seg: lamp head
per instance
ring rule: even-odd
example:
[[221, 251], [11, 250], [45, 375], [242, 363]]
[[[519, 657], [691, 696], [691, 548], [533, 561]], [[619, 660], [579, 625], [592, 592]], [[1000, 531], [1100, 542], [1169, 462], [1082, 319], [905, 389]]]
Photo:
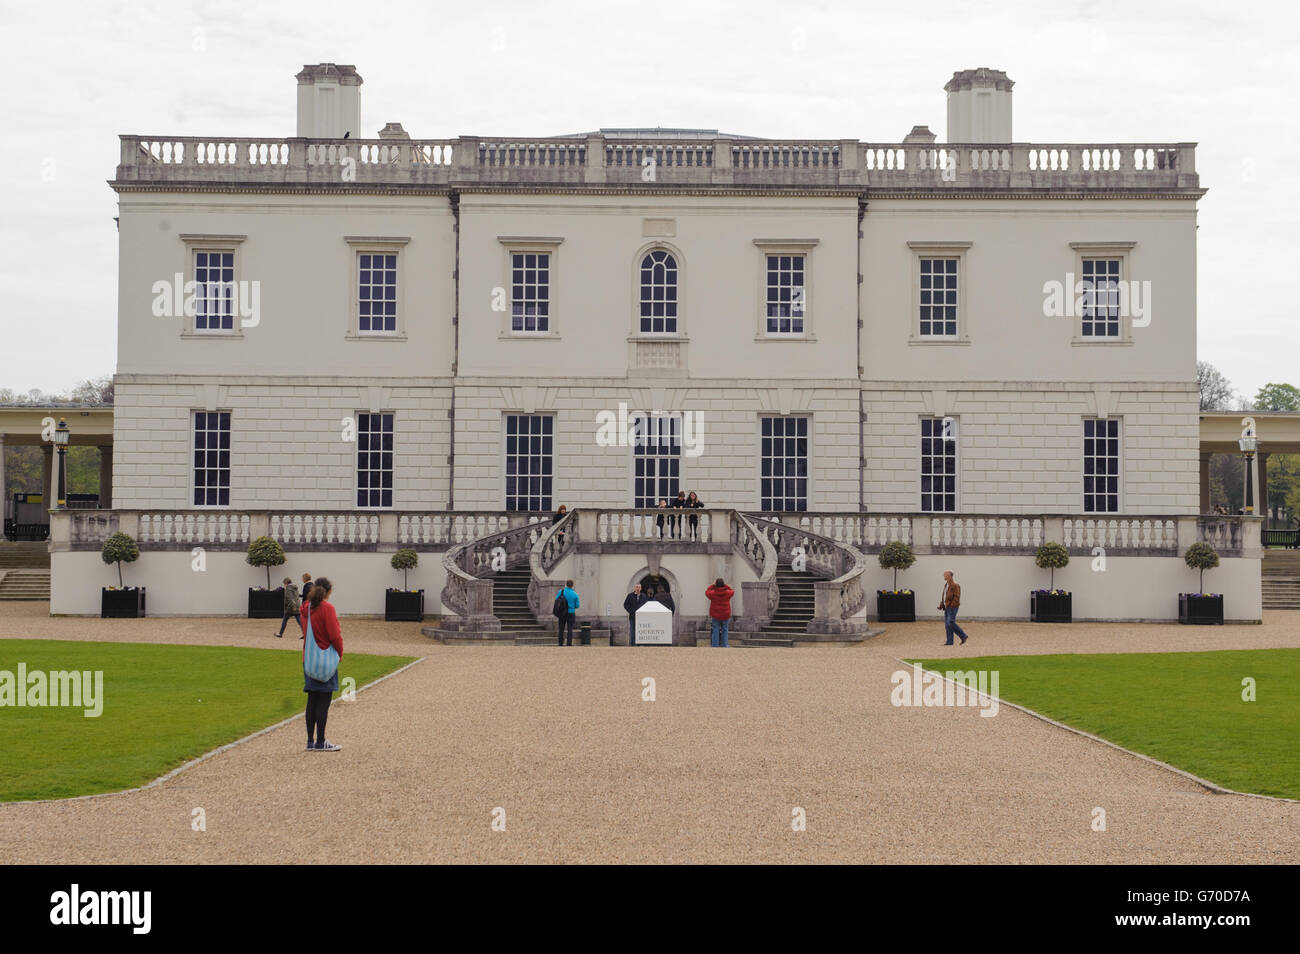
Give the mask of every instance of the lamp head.
[[54, 439], [55, 443], [61, 446], [67, 445], [69, 440], [70, 432], [65, 418], [60, 418], [55, 430]]

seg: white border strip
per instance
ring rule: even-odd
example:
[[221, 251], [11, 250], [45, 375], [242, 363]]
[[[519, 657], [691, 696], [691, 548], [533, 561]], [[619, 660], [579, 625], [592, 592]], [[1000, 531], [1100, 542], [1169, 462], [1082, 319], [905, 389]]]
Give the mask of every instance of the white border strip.
[[966, 687], [967, 693], [973, 689], [977, 694], [989, 699], [995, 699], [1000, 706], [1006, 706], [1048, 723], [1053, 726], [1102, 744], [1188, 779], [1214, 793], [1262, 799], [1297, 804], [1300, 800], [1254, 793], [1241, 792], [1223, 787], [1160, 760], [1123, 747], [1106, 739], [1052, 719], [1031, 709], [1011, 702], [1001, 697], [992, 697], [967, 684], [951, 680], [939, 670], [929, 670], [897, 657], [897, 661], [926, 673], [937, 675], [945, 681]]
[[[186, 762], [165, 774], [141, 786], [119, 791], [52, 799], [0, 802], [0, 812], [8, 806], [62, 803], [101, 798], [114, 797], [146, 791], [171, 779], [184, 771], [228, 750], [302, 719], [302, 713], [298, 713], [272, 725], [219, 747], [191, 760]], [[428, 657], [419, 657], [410, 663], [355, 690], [358, 693], [400, 674], [421, 662]]]

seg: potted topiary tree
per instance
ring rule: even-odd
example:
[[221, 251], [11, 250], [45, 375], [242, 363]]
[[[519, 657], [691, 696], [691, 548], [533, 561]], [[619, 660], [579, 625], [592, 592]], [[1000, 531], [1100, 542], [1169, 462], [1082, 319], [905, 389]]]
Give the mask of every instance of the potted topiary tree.
[[281, 545], [268, 535], [257, 538], [250, 543], [247, 556], [247, 563], [253, 566], [266, 568], [267, 587], [249, 587], [248, 598], [248, 619], [282, 619], [284, 594], [283, 587], [271, 589], [269, 571], [271, 567], [283, 565], [286, 561], [286, 555]]
[[396, 551], [393, 555], [390, 562], [393, 569], [402, 571], [404, 576], [403, 589], [387, 588], [385, 595], [385, 620], [394, 621], [424, 621], [424, 590], [411, 591], [408, 587], [408, 571], [418, 566], [418, 554], [414, 549], [404, 548]]
[[1054, 569], [1067, 567], [1070, 558], [1068, 551], [1063, 545], [1053, 542], [1046, 542], [1036, 551], [1035, 562], [1039, 568], [1045, 568], [1051, 571], [1049, 589], [1039, 589], [1031, 592], [1031, 620], [1035, 622], [1072, 622], [1072, 595], [1069, 591], [1056, 589], [1054, 585]]
[[1200, 572], [1200, 593], [1179, 593], [1179, 624], [1222, 625], [1224, 621], [1223, 594], [1206, 594], [1203, 589], [1204, 570], [1215, 568], [1221, 564], [1216, 550], [1209, 543], [1199, 542], [1190, 545], [1184, 556], [1185, 563], [1190, 567]]
[[910, 589], [899, 590], [897, 586], [897, 574], [900, 569], [905, 570], [916, 562], [916, 557], [912, 549], [906, 542], [895, 540], [887, 543], [883, 546], [879, 555], [880, 565], [884, 568], [893, 570], [893, 590], [877, 590], [877, 618], [883, 622], [915, 622], [915, 593]]
[[101, 556], [105, 564], [116, 564], [119, 575], [119, 587], [106, 587], [101, 589], [101, 618], [137, 618], [145, 616], [145, 587], [126, 587], [123, 582], [121, 563], [132, 563], [139, 559], [140, 551], [135, 540], [126, 533], [116, 532], [107, 538], [101, 550]]

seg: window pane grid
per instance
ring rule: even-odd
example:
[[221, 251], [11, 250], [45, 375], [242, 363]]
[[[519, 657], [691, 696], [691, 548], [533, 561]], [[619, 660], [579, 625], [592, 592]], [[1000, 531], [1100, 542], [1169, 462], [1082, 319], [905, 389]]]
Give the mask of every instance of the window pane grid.
[[766, 256], [766, 329], [768, 334], [803, 334], [806, 311], [805, 255], [772, 254]]
[[393, 498], [394, 415], [390, 413], [357, 413], [357, 507], [392, 507]]
[[552, 509], [553, 431], [554, 419], [548, 415], [536, 415], [506, 414], [505, 503], [507, 511], [548, 511]]
[[230, 502], [230, 412], [195, 412], [193, 422], [193, 502], [195, 506], [228, 506]]
[[674, 256], [663, 250], [655, 250], [646, 255], [641, 262], [640, 275], [640, 332], [645, 333], [677, 333], [678, 271]]
[[1119, 480], [1120, 448], [1119, 421], [1114, 419], [1086, 419], [1084, 425], [1083, 472], [1084, 512], [1114, 513], [1119, 511]]
[[921, 420], [921, 455], [920, 478], [921, 502], [920, 507], [923, 512], [956, 512], [957, 472], [957, 444], [954, 421], [945, 431], [945, 418], [926, 418]]
[[920, 318], [919, 335], [924, 336], [957, 336], [958, 275], [958, 258], [921, 258], [920, 263]]
[[682, 444], [682, 419], [678, 416], [638, 416], [633, 419], [633, 460], [634, 472], [633, 507], [656, 508], [661, 498], [671, 504], [679, 491]]
[[808, 486], [809, 452], [808, 441], [809, 419], [805, 417], [762, 417], [760, 421], [760, 507], [766, 512], [806, 511], [808, 506]]
[[396, 332], [397, 254], [360, 253], [359, 257], [358, 304], [359, 330], [363, 332]]
[[1120, 259], [1084, 259], [1082, 263], [1083, 297], [1081, 337], [1118, 337], [1120, 333], [1120, 300], [1119, 295]]
[[549, 253], [511, 253], [512, 287], [512, 331], [545, 332], [549, 330]]
[[233, 251], [195, 251], [195, 305], [194, 328], [201, 331], [233, 331], [234, 299]]

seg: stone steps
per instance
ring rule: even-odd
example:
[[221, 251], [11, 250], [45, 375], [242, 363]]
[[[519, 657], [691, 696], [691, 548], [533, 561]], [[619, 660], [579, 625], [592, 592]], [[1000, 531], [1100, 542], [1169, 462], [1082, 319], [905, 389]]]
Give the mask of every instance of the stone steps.
[[50, 571], [37, 569], [8, 569], [0, 571], [0, 601], [50, 601]]
[[1300, 575], [1292, 577], [1263, 577], [1262, 582], [1262, 606], [1266, 609], [1300, 609]]

